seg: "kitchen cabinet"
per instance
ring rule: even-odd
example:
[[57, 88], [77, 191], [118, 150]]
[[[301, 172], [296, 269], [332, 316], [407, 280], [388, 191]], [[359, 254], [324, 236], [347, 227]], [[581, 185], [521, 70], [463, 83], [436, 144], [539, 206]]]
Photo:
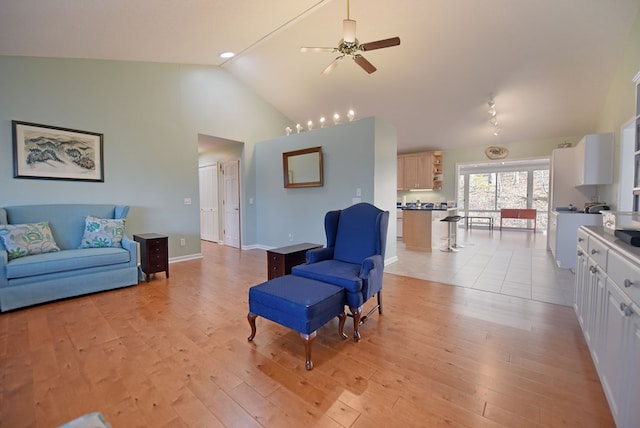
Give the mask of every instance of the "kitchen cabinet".
[[432, 157], [433, 169], [432, 167], [433, 181], [433, 190], [442, 190], [443, 174], [443, 170], [442, 166], [443, 159], [442, 152], [437, 151], [432, 153]]
[[434, 185], [433, 162], [433, 152], [423, 152], [400, 155], [398, 157], [398, 190], [423, 189], [433, 189]]
[[576, 186], [591, 185], [613, 184], [613, 133], [587, 135], [580, 140], [576, 146]]
[[403, 237], [403, 210], [401, 209], [397, 209], [397, 238], [400, 239]]
[[552, 211], [549, 216], [548, 235], [549, 247], [558, 267], [565, 269], [573, 269], [576, 267], [575, 244], [577, 237], [578, 228], [582, 225], [589, 225], [596, 226], [602, 224], [602, 216], [599, 214], [587, 214], [571, 212], [562, 212]]
[[416, 209], [414, 210], [404, 210], [403, 215], [403, 239], [406, 249], [417, 251], [431, 251], [432, 247], [432, 215], [433, 211], [422, 209]]
[[397, 156], [397, 190], [405, 190], [406, 188], [404, 182], [404, 159], [406, 159], [402, 156]]
[[618, 427], [635, 427], [640, 417], [639, 403], [640, 397], [640, 248], [632, 247], [618, 240], [614, 236], [604, 232], [602, 227], [583, 226], [578, 230], [576, 280], [576, 298], [575, 309], [586, 341], [588, 345], [612, 413]]

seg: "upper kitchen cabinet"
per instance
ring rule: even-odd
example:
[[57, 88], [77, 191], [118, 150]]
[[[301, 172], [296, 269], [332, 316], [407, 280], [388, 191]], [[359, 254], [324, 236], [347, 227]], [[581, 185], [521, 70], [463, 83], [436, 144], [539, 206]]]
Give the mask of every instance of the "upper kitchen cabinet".
[[405, 190], [404, 179], [404, 157], [400, 156], [397, 156], [397, 190]]
[[442, 168], [442, 152], [438, 151], [432, 153], [433, 169], [433, 190], [441, 190], [442, 188], [443, 171]]
[[[400, 155], [398, 157], [398, 173], [397, 186], [398, 190], [423, 189], [434, 189], [434, 179], [436, 175], [434, 172], [434, 152], [422, 152]], [[440, 186], [441, 188], [441, 178], [442, 174], [440, 172]]]
[[576, 155], [577, 175], [576, 186], [589, 185], [613, 184], [613, 133], [605, 133], [603, 134], [594, 134], [586, 135], [576, 146]]

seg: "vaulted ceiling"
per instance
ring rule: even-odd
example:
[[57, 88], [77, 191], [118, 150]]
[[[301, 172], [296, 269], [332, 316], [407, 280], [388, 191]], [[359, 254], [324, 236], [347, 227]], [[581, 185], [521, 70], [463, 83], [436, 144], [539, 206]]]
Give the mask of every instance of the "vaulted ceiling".
[[[640, 10], [640, 0], [350, 0], [350, 18], [357, 21], [357, 38], [363, 43], [399, 35], [402, 45], [364, 53], [365, 57], [379, 69], [370, 75], [351, 61], [343, 61], [329, 76], [320, 73], [337, 56], [333, 53], [300, 53], [300, 46], [337, 46], [342, 36], [342, 21], [347, 15], [347, 0], [32, 0], [0, 0], [0, 54], [35, 56], [107, 59], [217, 65], [229, 71], [291, 119], [292, 125], [318, 119], [354, 109], [357, 117], [376, 116], [398, 127], [398, 151], [403, 152], [426, 149], [443, 149], [572, 136], [593, 132], [628, 36]], [[487, 114], [489, 96], [494, 96], [501, 133], [495, 137]], [[239, 53], [228, 61], [217, 55], [225, 50]]]

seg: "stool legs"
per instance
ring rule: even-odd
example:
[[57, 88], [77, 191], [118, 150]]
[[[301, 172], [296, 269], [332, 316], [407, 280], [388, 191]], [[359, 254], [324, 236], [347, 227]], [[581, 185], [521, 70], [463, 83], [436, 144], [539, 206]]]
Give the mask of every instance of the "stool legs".
[[301, 333], [300, 332], [300, 336], [304, 342], [305, 352], [305, 364], [306, 370], [311, 370], [313, 367], [313, 363], [311, 359], [311, 350], [312, 344], [316, 336], [316, 331], [309, 334]]
[[458, 225], [454, 222], [448, 222], [448, 234], [446, 240], [447, 241], [446, 248], [442, 249], [441, 250], [441, 251], [446, 252], [456, 252], [460, 251], [455, 247], [457, 246], [455, 242], [456, 237], [455, 236], [455, 231], [452, 229]]
[[250, 336], [246, 339], [250, 342], [252, 341], [255, 336], [256, 338], [256, 319], [258, 316], [249, 312], [247, 315], [247, 320], [249, 320], [249, 324], [251, 327], [251, 336]]
[[[309, 334], [299, 333], [304, 343], [305, 351], [305, 366], [306, 370], [311, 370], [313, 367], [313, 363], [311, 357], [311, 352], [312, 344], [316, 336], [316, 331]], [[257, 315], [249, 312], [247, 318], [251, 328], [251, 334], [248, 338], [248, 341], [252, 341], [256, 334], [256, 321]], [[344, 332], [344, 327], [347, 316], [344, 311], [338, 315], [339, 321], [339, 334], [342, 339], [347, 339], [347, 336]], [[359, 339], [359, 332], [358, 337]]]

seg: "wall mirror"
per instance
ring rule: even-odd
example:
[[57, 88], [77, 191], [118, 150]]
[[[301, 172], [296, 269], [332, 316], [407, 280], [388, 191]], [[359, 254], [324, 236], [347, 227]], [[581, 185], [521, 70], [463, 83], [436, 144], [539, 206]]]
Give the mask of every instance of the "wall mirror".
[[321, 146], [287, 152], [283, 152], [283, 162], [284, 188], [317, 187], [323, 186], [323, 163]]

